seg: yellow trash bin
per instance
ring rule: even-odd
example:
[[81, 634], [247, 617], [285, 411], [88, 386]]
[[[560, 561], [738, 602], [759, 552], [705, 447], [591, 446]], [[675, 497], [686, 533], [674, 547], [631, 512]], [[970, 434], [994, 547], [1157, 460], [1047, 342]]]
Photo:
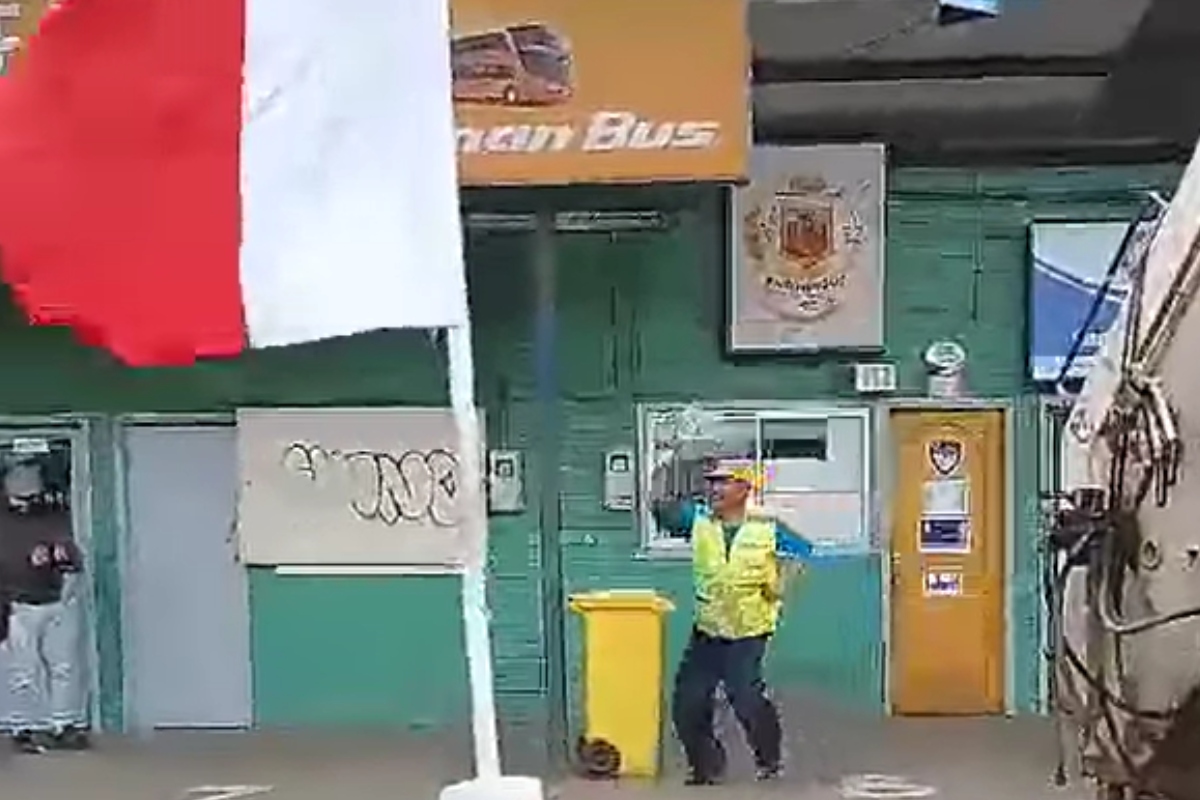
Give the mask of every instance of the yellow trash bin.
[[664, 661], [664, 616], [675, 608], [670, 601], [650, 591], [601, 591], [570, 596], [570, 609], [581, 615], [584, 626], [584, 687], [585, 733], [580, 742], [581, 760], [593, 773], [652, 778], [658, 774], [662, 719], [662, 696]]

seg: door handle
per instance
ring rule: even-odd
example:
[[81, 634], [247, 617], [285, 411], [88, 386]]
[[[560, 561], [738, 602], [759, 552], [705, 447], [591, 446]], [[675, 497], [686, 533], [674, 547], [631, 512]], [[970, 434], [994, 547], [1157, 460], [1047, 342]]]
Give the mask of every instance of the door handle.
[[899, 584], [901, 565], [902, 567], [902, 559], [899, 553], [893, 551], [890, 556], [889, 580], [892, 587], [896, 588]]

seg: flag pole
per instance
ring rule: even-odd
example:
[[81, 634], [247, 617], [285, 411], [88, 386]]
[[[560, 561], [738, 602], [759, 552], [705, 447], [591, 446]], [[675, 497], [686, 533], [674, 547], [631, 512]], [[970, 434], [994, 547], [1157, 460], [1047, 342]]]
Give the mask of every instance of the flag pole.
[[470, 315], [463, 324], [447, 329], [447, 348], [449, 393], [460, 445], [461, 462], [460, 481], [462, 508], [460, 535], [464, 546], [462, 582], [462, 619], [471, 697], [472, 728], [476, 777], [485, 780], [498, 779], [501, 774], [491, 653], [490, 626], [486, 587], [487, 522], [483, 510], [482, 440], [474, 395], [474, 371]]

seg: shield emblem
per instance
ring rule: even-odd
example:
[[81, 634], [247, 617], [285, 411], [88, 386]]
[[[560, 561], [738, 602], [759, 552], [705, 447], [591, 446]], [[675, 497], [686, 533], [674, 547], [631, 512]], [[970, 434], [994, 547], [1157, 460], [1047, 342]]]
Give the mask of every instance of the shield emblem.
[[780, 198], [779, 248], [782, 255], [808, 268], [830, 256], [834, 249], [834, 223], [832, 206], [828, 203], [807, 201], [785, 196]]
[[948, 476], [956, 472], [962, 464], [964, 451], [962, 443], [958, 440], [932, 440], [928, 445], [928, 455], [930, 463], [939, 475]]

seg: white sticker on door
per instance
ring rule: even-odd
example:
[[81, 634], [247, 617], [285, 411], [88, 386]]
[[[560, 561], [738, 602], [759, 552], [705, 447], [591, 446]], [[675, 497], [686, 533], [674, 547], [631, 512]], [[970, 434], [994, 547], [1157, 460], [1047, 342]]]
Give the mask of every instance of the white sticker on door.
[[923, 502], [922, 513], [926, 516], [969, 516], [969, 481], [952, 477], [934, 480], [926, 481], [923, 486]]
[[963, 574], [961, 570], [940, 568], [926, 571], [924, 575], [924, 597], [960, 597], [963, 593]]

